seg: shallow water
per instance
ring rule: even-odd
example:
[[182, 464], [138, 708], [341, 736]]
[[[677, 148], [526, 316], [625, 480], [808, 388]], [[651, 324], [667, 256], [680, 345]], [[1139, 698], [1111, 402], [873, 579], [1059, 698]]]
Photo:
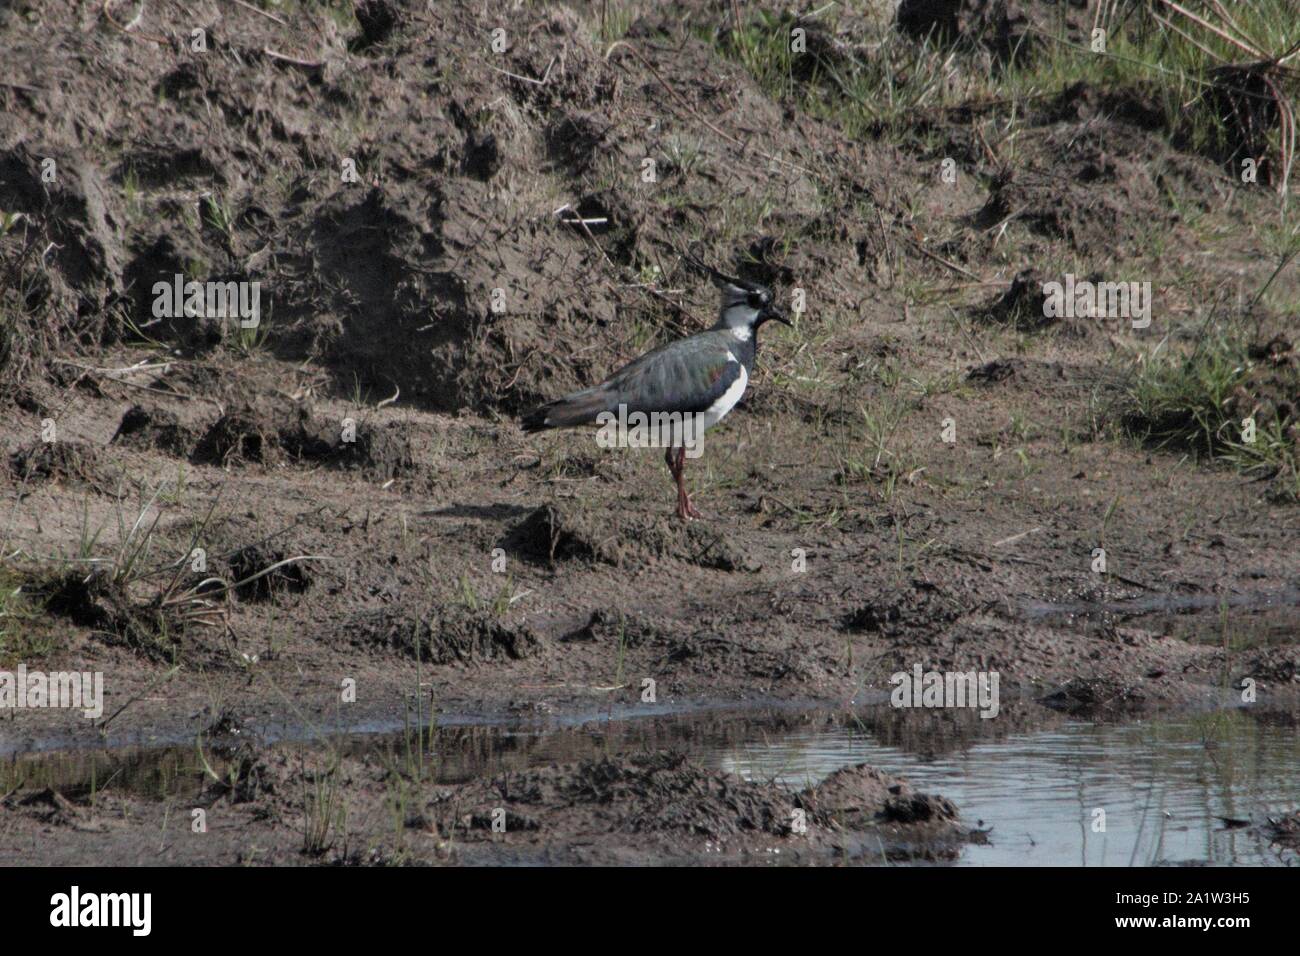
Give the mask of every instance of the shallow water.
[[1189, 612], [1226, 609], [1242, 609], [1256, 611], [1300, 606], [1300, 588], [1283, 588], [1279, 590], [1224, 594], [1182, 594], [1156, 593], [1120, 601], [1062, 601], [1054, 602], [1034, 600], [1022, 602], [1021, 610], [1029, 619], [1058, 616], [1073, 617], [1104, 613], [1114, 615], [1129, 616], [1185, 614]]
[[[796, 733], [769, 743], [719, 749], [711, 760], [719, 767], [752, 778], [781, 780], [797, 786], [819, 779], [840, 766], [865, 762], [909, 779], [917, 789], [942, 793], [957, 804], [965, 821], [990, 829], [989, 844], [966, 847], [960, 865], [1031, 865], [1127, 866], [1166, 863], [1228, 865], [1273, 865], [1296, 862], [1294, 855], [1284, 856], [1254, 829], [1226, 827], [1220, 817], [1260, 822], [1300, 806], [1300, 741], [1292, 729], [1268, 726], [1228, 713], [1188, 720], [1114, 725], [1068, 724], [1051, 731], [1019, 735], [930, 759], [880, 744], [869, 735], [842, 729]], [[1093, 831], [1094, 810], [1105, 810], [1105, 832]]]
[[[726, 724], [677, 721], [658, 728], [652, 739], [639, 739], [636, 724], [622, 724], [617, 740], [606, 736], [612, 727], [538, 736], [523, 745], [527, 759], [498, 755], [495, 769], [584, 758], [648, 746], [677, 746], [699, 763], [755, 780], [774, 780], [800, 790], [840, 768], [865, 762], [909, 780], [917, 790], [939, 793], [956, 802], [966, 823], [990, 831], [988, 844], [965, 847], [959, 865], [1014, 865], [1141, 866], [1158, 864], [1275, 865], [1298, 862], [1294, 854], [1284, 855], [1254, 828], [1226, 826], [1221, 818], [1260, 823], [1300, 808], [1300, 738], [1293, 729], [1267, 725], [1230, 710], [1192, 717], [1118, 725], [1070, 722], [1051, 730], [1012, 735], [1000, 741], [977, 743], [929, 756], [884, 743], [874, 732], [839, 725], [745, 734], [724, 731]], [[475, 759], [460, 766], [463, 773], [482, 772], [485, 768]], [[443, 771], [456, 777], [456, 760], [449, 760]]]
[[[1300, 737], [1293, 728], [1269, 725], [1232, 710], [1119, 725], [1069, 722], [1048, 730], [1015, 734], [996, 741], [958, 742], [951, 727], [924, 724], [882, 736], [848, 715], [774, 713], [763, 717], [746, 711], [605, 720], [537, 726], [441, 725], [430, 732], [428, 761], [442, 784], [558, 763], [668, 748], [685, 751], [696, 763], [761, 781], [774, 780], [800, 790], [840, 768], [864, 762], [908, 779], [917, 790], [940, 793], [957, 803], [965, 823], [988, 831], [988, 844], [964, 847], [957, 865], [1018, 865], [1142, 866], [1156, 864], [1295, 865], [1300, 859], [1271, 846], [1257, 827], [1227, 826], [1221, 818], [1258, 824], [1300, 808]], [[203, 780], [197, 746], [14, 755], [0, 765], [0, 793], [16, 785], [51, 786], [67, 795], [113, 786], [158, 800], [195, 790]], [[349, 751], [400, 751], [412, 742], [412, 733], [356, 733], [330, 737], [333, 745]], [[292, 749], [320, 745], [300, 740], [278, 744]]]

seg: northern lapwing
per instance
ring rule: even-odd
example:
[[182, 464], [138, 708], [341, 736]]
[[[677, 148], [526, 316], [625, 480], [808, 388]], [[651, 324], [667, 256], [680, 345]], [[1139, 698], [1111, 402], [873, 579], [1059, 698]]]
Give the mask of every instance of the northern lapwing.
[[601, 417], [632, 413], [691, 416], [690, 432], [675, 431], [666, 442], [665, 460], [678, 489], [676, 515], [687, 520], [702, 517], [692, 504], [685, 487], [684, 474], [687, 438], [700, 435], [727, 415], [744, 395], [755, 361], [758, 329], [769, 319], [791, 325], [775, 304], [770, 288], [723, 274], [688, 255], [688, 261], [708, 274], [721, 291], [720, 315], [713, 328], [666, 344], [632, 361], [600, 384], [554, 400], [524, 415], [521, 421], [524, 432], [596, 424]]

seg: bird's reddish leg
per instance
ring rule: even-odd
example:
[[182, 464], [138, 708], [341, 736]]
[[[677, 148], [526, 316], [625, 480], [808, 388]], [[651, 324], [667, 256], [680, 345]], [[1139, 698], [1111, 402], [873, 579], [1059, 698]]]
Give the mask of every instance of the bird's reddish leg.
[[678, 498], [677, 513], [678, 517], [688, 520], [702, 518], [703, 516], [692, 504], [685, 487], [684, 479], [685, 447], [677, 447], [676, 452], [676, 461], [673, 469], [678, 488]]
[[687, 518], [683, 503], [683, 484], [680, 464], [677, 459], [676, 453], [678, 449], [670, 446], [666, 449], [665, 460], [671, 476], [678, 489], [678, 496], [676, 512], [678, 517]]

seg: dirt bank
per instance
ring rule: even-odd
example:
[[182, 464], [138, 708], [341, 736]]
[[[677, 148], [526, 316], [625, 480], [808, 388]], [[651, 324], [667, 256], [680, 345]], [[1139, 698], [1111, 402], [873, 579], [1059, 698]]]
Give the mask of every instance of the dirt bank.
[[[1297, 363], [1294, 270], [1275, 271], [1277, 195], [1225, 175], [1222, 157], [1164, 124], [1152, 90], [1079, 80], [999, 103], [981, 95], [876, 119], [853, 113], [828, 73], [920, 47], [916, 12], [813, 30], [821, 66], [774, 81], [760, 59], [778, 12], [753, 10], [739, 32], [725, 4], [631, 4], [624, 23], [600, 25], [600, 6], [445, 3], [285, 4], [267, 16], [229, 3], [154, 3], [128, 31], [129, 9], [53, 1], [0, 12], [0, 213], [0, 308], [5, 316], [1, 667], [103, 672], [106, 700], [97, 724], [66, 710], [9, 710], [0, 720], [7, 747], [191, 737], [227, 708], [256, 728], [397, 721], [410, 707], [495, 718], [764, 699], [880, 703], [900, 670], [992, 671], [1040, 724], [1060, 711], [1108, 716], [1240, 700], [1243, 680], [1269, 708], [1295, 709], [1299, 684], [1295, 597], [1300, 578], [1294, 463]], [[750, 393], [687, 471], [705, 522], [677, 523], [660, 454], [599, 449], [589, 433], [524, 437], [513, 418], [522, 407], [592, 382], [659, 341], [711, 323], [715, 294], [679, 261], [692, 241], [716, 262], [806, 301], [793, 330], [765, 330]], [[725, 791], [743, 794], [746, 824], [665, 823], [664, 855], [684, 831], [748, 850], [796, 844], [779, 830], [792, 797], [695, 771], [662, 756], [554, 769], [518, 782], [524, 793], [585, 793], [594, 804], [508, 802], [506, 811], [577, 840], [591, 828], [634, 828], [681, 787], [701, 814]], [[1202, 447], [1159, 439], [1196, 418], [1135, 385], [1171, 351], [1196, 355], [1212, 321], [1249, 337], [1218, 407], [1227, 420], [1255, 416], [1276, 457], [1236, 467]], [[1042, 283], [1065, 274], [1145, 279], [1155, 289], [1152, 322], [1043, 315]], [[259, 282], [260, 325], [157, 313], [156, 282]], [[431, 838], [472, 818], [457, 844], [470, 854], [536, 853], [524, 822], [502, 842], [477, 825], [492, 783], [413, 807]], [[983, 77], [1015, 42], [963, 46], [953, 36], [952, 90]], [[827, 822], [842, 808], [821, 792], [796, 797]]]

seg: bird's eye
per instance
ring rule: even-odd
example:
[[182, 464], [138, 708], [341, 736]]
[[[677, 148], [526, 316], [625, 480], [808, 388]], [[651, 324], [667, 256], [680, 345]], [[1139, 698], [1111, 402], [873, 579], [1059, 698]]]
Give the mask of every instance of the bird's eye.
[[754, 309], [760, 309], [766, 305], [766, 300], [762, 293], [753, 292], [748, 295], [748, 305]]

